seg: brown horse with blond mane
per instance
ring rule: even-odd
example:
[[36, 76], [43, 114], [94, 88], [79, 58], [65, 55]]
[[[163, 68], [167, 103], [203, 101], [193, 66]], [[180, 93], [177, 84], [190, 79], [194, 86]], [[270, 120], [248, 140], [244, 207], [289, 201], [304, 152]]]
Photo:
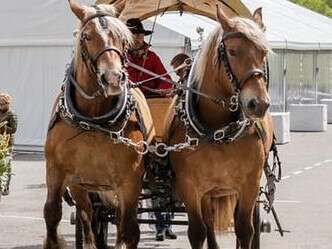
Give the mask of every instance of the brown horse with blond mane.
[[170, 116], [165, 120], [173, 120], [168, 129], [168, 140], [170, 144], [177, 144], [189, 137], [191, 142], [196, 140], [196, 148], [191, 151], [172, 152], [170, 156], [171, 163], [176, 176], [175, 183], [175, 188], [180, 199], [184, 202], [189, 220], [188, 235], [192, 249], [202, 249], [206, 238], [209, 249], [219, 249], [216, 239], [215, 231], [227, 228], [233, 220], [237, 239], [237, 245], [244, 249], [251, 249], [253, 233], [253, 212], [259, 190], [261, 176], [272, 142], [273, 135], [271, 118], [267, 111], [270, 101], [266, 86], [265, 74], [263, 70], [269, 47], [266, 39], [260, 27], [263, 27], [260, 10], [255, 12], [254, 17], [258, 24], [251, 20], [238, 17], [229, 18], [218, 8], [217, 16], [220, 26], [210, 35], [195, 60], [189, 77], [187, 86], [197, 90], [205, 96], [199, 96], [186, 90], [185, 97], [175, 103], [182, 116], [177, 115], [174, 120]]
[[88, 196], [88, 191], [113, 191], [113, 203], [116, 207], [118, 216], [116, 248], [136, 249], [139, 239], [139, 228], [136, 216], [136, 211], [139, 195], [141, 191], [141, 180], [143, 172], [142, 158], [143, 140], [150, 141], [142, 130], [142, 122], [151, 118], [144, 98], [142, 94], [129, 88], [124, 66], [125, 51], [132, 42], [131, 32], [117, 17], [123, 7], [124, 1], [118, 1], [117, 5], [80, 6], [73, 0], [68, 0], [72, 11], [80, 21], [80, 29], [77, 35], [77, 43], [73, 62], [67, 73], [67, 80], [57, 101], [54, 110], [53, 121], [50, 125], [45, 146], [47, 189], [47, 198], [44, 208], [44, 214], [47, 232], [44, 248], [50, 249], [63, 248], [63, 241], [58, 237], [57, 228], [62, 216], [62, 198], [68, 186], [76, 204], [78, 215], [84, 226], [84, 248], [96, 249], [95, 240], [91, 228], [92, 206]]

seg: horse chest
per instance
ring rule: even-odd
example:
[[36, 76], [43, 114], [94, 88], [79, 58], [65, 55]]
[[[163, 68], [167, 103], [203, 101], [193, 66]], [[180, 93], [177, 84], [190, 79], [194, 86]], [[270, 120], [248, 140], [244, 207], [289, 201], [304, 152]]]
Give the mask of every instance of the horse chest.
[[195, 151], [180, 153], [173, 157], [172, 163], [176, 174], [181, 174], [181, 179], [185, 179], [195, 183], [194, 185], [207, 189], [219, 188], [224, 189], [233, 189], [252, 179], [257, 179], [261, 173], [264, 161], [263, 145], [255, 138], [249, 138], [240, 140], [231, 144], [217, 145], [210, 144], [200, 145]]

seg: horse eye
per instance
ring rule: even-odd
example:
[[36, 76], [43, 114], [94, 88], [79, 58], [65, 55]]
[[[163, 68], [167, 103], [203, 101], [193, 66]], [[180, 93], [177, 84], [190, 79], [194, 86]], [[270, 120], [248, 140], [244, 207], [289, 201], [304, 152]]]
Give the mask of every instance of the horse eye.
[[237, 56], [236, 50], [234, 49], [229, 49], [228, 51], [229, 55], [233, 57]]
[[83, 33], [82, 36], [83, 40], [88, 41], [92, 40], [91, 39], [91, 38], [87, 33]]

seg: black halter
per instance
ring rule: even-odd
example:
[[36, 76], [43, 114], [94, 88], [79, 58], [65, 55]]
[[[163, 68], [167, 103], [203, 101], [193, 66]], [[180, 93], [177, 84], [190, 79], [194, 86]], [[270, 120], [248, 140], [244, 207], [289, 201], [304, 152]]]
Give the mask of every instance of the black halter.
[[239, 32], [230, 32], [224, 34], [219, 46], [218, 51], [219, 52], [218, 57], [219, 62], [223, 62], [224, 68], [229, 80], [232, 84], [235, 92], [240, 92], [241, 88], [249, 79], [253, 77], [258, 76], [266, 78], [266, 74], [265, 73], [262, 69], [256, 68], [250, 69], [241, 80], [238, 80], [234, 73], [232, 69], [228, 58], [224, 41], [230, 38], [243, 37], [243, 34]]

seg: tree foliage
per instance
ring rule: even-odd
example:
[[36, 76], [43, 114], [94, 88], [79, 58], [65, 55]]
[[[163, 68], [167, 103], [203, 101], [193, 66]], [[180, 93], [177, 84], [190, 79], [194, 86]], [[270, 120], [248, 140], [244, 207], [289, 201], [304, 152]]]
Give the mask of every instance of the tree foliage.
[[[8, 170], [8, 148], [9, 136], [5, 134], [0, 134], [0, 192], [2, 189], [3, 185], [6, 181], [8, 176], [7, 174]], [[0, 124], [0, 129], [5, 123], [3, 122], [1, 123]]]
[[293, 2], [300, 5], [319, 13], [332, 18], [332, 0], [290, 0]]

